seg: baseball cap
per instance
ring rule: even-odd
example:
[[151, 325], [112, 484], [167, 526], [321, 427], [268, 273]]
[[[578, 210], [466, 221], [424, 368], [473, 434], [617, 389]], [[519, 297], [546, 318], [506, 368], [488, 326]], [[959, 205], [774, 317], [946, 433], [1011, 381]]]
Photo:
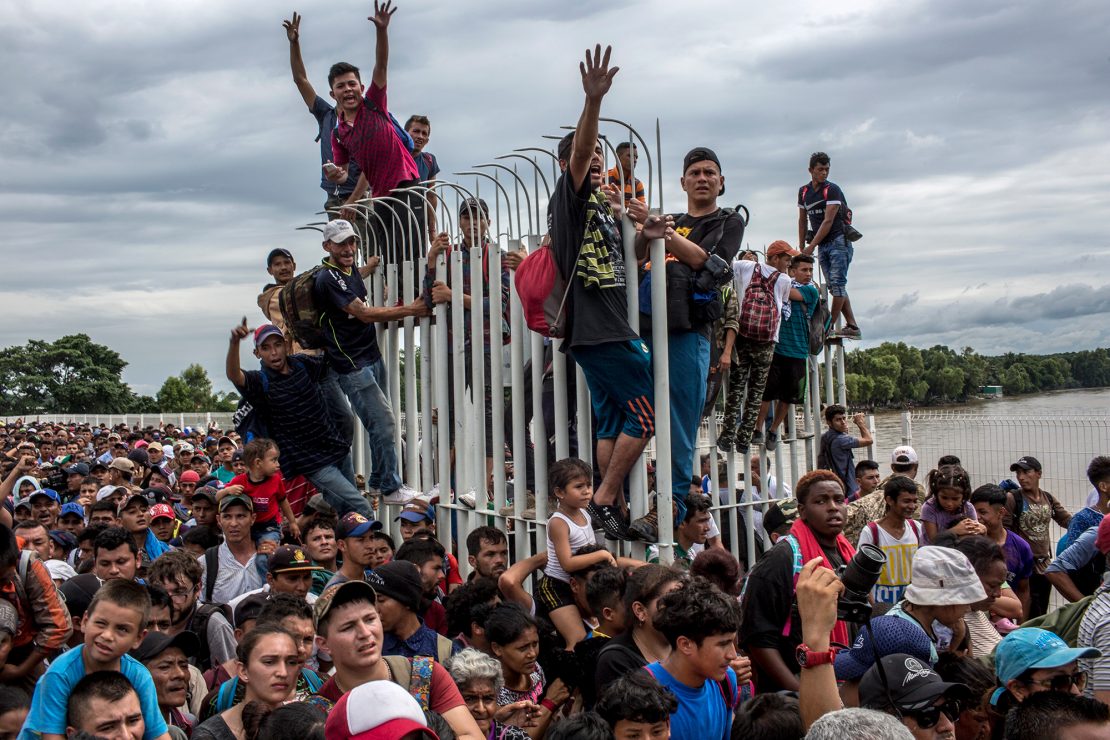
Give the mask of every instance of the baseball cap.
[[986, 593], [971, 563], [962, 552], [948, 547], [924, 546], [919, 548], [913, 556], [911, 583], [904, 593], [905, 601], [925, 606], [941, 606], [973, 604], [987, 599]]
[[431, 504], [421, 499], [414, 499], [404, 505], [399, 515], [395, 517], [395, 521], [403, 520], [414, 523], [434, 520], [434, 509]]
[[285, 572], [322, 570], [322, 567], [315, 564], [306, 556], [302, 548], [290, 545], [281, 545], [269, 557], [268, 569], [271, 574], [275, 574]]
[[336, 539], [343, 539], [351, 537], [361, 536], [372, 530], [376, 531], [382, 529], [382, 523], [375, 520], [369, 519], [357, 512], [349, 512], [341, 518], [336, 527]]
[[378, 567], [366, 574], [366, 581], [372, 585], [378, 593], [394, 599], [410, 610], [416, 612], [420, 611], [421, 602], [423, 593], [423, 584], [420, 570], [413, 562], [393, 560]]
[[134, 462], [127, 458], [115, 458], [109, 463], [108, 468], [110, 470], [114, 469], [129, 474], [133, 474], [135, 469]]
[[766, 252], [766, 258], [769, 260], [785, 254], [787, 255], [794, 256], [798, 254], [798, 251], [794, 249], [786, 242], [782, 240], [776, 240], [769, 245]]
[[93, 573], [78, 575], [63, 582], [58, 588], [59, 592], [64, 598], [64, 602], [74, 623], [80, 621], [86, 612], [95, 594], [101, 585], [99, 578]]
[[[272, 324], [263, 324], [256, 329], [254, 333], [254, 344], [257, 349], [268, 337], [275, 336], [281, 337], [284, 341], [284, 334], [279, 328]], [[224, 438], [220, 438], [222, 442]]]
[[964, 684], [943, 681], [927, 662], [907, 654], [900, 653], [881, 658], [883, 673], [881, 674], [877, 665], [868, 669], [860, 681], [859, 694], [861, 706], [884, 703], [888, 695], [895, 708], [907, 710], [923, 709], [931, 705], [941, 696], [968, 699], [972, 694], [971, 690]]
[[1020, 469], [1027, 471], [1032, 470], [1038, 472], [1042, 472], [1042, 465], [1035, 457], [1029, 456], [1023, 456], [1010, 466], [1010, 471], [1016, 471]]
[[109, 466], [103, 462], [98, 460], [91, 465], [90, 469], [90, 473], [94, 472], [98, 470], [108, 470]]
[[1043, 629], [1027, 627], [1014, 630], [1005, 636], [995, 649], [995, 670], [1001, 686], [991, 696], [991, 704], [995, 704], [1006, 690], [1005, 686], [1009, 681], [1017, 678], [1028, 670], [1059, 667], [1083, 658], [1101, 658], [1102, 652], [1094, 647], [1080, 648], [1070, 648], [1065, 641], [1055, 634]]
[[76, 502], [69, 502], [62, 506], [59, 514], [59, 518], [62, 518], [68, 515], [74, 515], [79, 516], [83, 520], [85, 516], [84, 506]]
[[[218, 511], [222, 513], [229, 507], [234, 504], [239, 504], [245, 506], [249, 511], [253, 512], [253, 501], [250, 496], [242, 494], [229, 494], [218, 501]], [[196, 495], [194, 492], [194, 500]]]
[[229, 436], [226, 435], [219, 437], [217, 445], [220, 446], [227, 444], [235, 445], [234, 440]]
[[60, 502], [60, 496], [54, 489], [44, 488], [32, 492], [28, 495], [26, 500], [29, 502], [33, 501], [36, 497], [45, 496], [55, 502]]
[[173, 519], [175, 516], [172, 508], [170, 505], [163, 503], [158, 503], [150, 508], [148, 514], [149, 520], [152, 522], [160, 518], [168, 518]]
[[149, 456], [145, 449], [133, 449], [127, 454], [127, 459], [138, 465], [146, 467], [150, 466]]
[[144, 440], [139, 440], [134, 443], [133, 447], [137, 450], [140, 449], [144, 449], [148, 447], [148, 442]]
[[267, 603], [268, 599], [268, 593], [256, 593], [245, 597], [235, 606], [233, 614], [234, 627], [240, 628], [248, 621], [257, 619], [261, 611]]
[[174, 445], [174, 447], [178, 453], [190, 453], [195, 452], [195, 447], [191, 443], [187, 442], [179, 442]]
[[96, 501], [98, 502], [106, 499], [114, 494], [118, 490], [128, 491], [127, 487], [108, 485], [100, 488], [96, 495]]
[[411, 737], [416, 733], [424, 737], [438, 740], [438, 736], [428, 728], [426, 719], [420, 705], [405, 688], [391, 681], [372, 681], [360, 685], [343, 695], [329, 714], [325, 727], [325, 740], [394, 740]]
[[271, 267], [274, 260], [279, 257], [285, 257], [293, 261], [294, 258], [290, 251], [284, 248], [274, 248], [269, 253], [267, 257], [267, 268]]
[[789, 498], [771, 504], [767, 511], [763, 516], [763, 526], [768, 534], [773, 533], [784, 525], [791, 524], [797, 519], [798, 513], [797, 499]]
[[834, 665], [837, 680], [859, 680], [875, 663], [877, 658], [900, 653], [909, 655], [925, 663], [930, 662], [932, 644], [926, 632], [918, 626], [903, 618], [883, 615], [870, 620], [870, 629], [861, 630], [852, 646], [837, 653]]
[[721, 166], [719, 159], [713, 150], [705, 147], [695, 147], [686, 154], [683, 161], [683, 175], [688, 170], [691, 165], [701, 161], [710, 161], [716, 164], [720, 172]]
[[327, 587], [320, 595], [314, 605], [314, 625], [318, 631], [321, 620], [325, 618], [328, 612], [334, 607], [362, 599], [368, 600], [372, 604], [377, 605], [377, 596], [375, 590], [369, 583], [363, 580], [350, 580]]
[[323, 230], [323, 241], [337, 244], [356, 236], [356, 232], [349, 221], [342, 219], [335, 219], [327, 223]]
[[130, 656], [143, 663], [160, 655], [168, 649], [174, 647], [180, 648], [187, 658], [195, 657], [200, 651], [201, 645], [196, 634], [187, 629], [175, 635], [169, 635], [165, 633], [150, 631], [138, 647], [128, 652]]
[[209, 500], [211, 503], [215, 504], [217, 499], [217, 492], [215, 488], [208, 486], [198, 487], [193, 494], [192, 499], [195, 500], [199, 497]]
[[194, 464], [198, 462], [202, 462], [206, 464], [211, 465], [211, 459], [207, 455], [202, 453], [198, 453], [193, 456], [191, 460], [190, 464]]
[[[67, 561], [56, 559], [51, 559], [42, 563], [49, 573], [52, 580], [65, 582], [77, 575], [76, 571]], [[75, 538], [73, 543], [77, 544]], [[71, 534], [67, 532], [64, 534]]]
[[69, 531], [56, 529], [48, 531], [48, 537], [65, 550], [69, 550], [74, 548], [78, 545], [77, 537]]
[[76, 463], [63, 469], [63, 472], [67, 475], [75, 475], [88, 476], [90, 472], [89, 466], [84, 463]]
[[152, 503], [145, 494], [132, 492], [124, 496], [117, 509], [122, 512], [134, 503], [141, 503], [144, 510], [148, 510]]
[[200, 479], [199, 474], [192, 470], [187, 470], [182, 472], [178, 483], [197, 483]]
[[915, 450], [910, 445], [902, 445], [894, 449], [891, 454], [891, 463], [903, 465], [917, 464], [919, 461], [919, 457]]
[[485, 200], [480, 198], [466, 198], [460, 203], [459, 214], [461, 216], [480, 209], [484, 212], [484, 214], [488, 219], [489, 213], [489, 207]]

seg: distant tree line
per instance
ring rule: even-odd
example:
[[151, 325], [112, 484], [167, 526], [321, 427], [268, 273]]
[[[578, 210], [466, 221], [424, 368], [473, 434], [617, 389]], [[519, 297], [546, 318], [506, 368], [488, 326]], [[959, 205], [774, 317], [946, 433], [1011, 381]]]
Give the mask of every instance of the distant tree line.
[[1074, 388], [1110, 387], [1110, 348], [1046, 355], [1035, 355], [1008, 353], [1000, 356], [983, 356], [966, 346], [960, 353], [942, 344], [923, 350], [903, 343], [886, 342], [877, 347], [852, 351], [846, 354], [846, 392], [851, 403], [859, 405], [896, 406], [964, 401], [979, 394], [980, 386], [1003, 385], [1004, 394], [1011, 395]]

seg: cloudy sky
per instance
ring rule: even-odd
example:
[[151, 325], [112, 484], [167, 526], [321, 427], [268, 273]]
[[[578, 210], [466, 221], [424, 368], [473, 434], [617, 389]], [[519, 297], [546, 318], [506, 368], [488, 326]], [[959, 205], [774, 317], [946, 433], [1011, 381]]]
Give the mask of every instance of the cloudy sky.
[[[458, 171], [518, 147], [544, 145], [543, 137], [576, 120], [583, 100], [576, 66], [586, 45], [611, 42], [619, 72], [602, 114], [632, 122], [646, 137], [660, 118], [665, 204], [669, 211], [684, 208], [677, 182], [682, 154], [696, 144], [717, 149], [728, 183], [727, 204], [745, 203], [753, 215], [746, 239], [756, 248], [777, 238], [796, 239], [796, 197], [811, 150], [827, 150], [865, 238], [858, 243], [849, 286], [867, 345], [886, 340], [973, 347], [985, 353], [1061, 351], [1110, 345], [1110, 140], [1106, 137], [1110, 98], [1110, 4], [1096, 0], [1051, 4], [1005, 0], [739, 4], [727, 2], [469, 0], [402, 1], [393, 23], [389, 102], [398, 119], [419, 111], [433, 120], [431, 145], [446, 172]], [[0, 56], [6, 101], [0, 112], [0, 173], [3, 269], [0, 273], [0, 347], [82, 331], [117, 350], [130, 364], [124, 377], [139, 392], [154, 393], [165, 377], [199, 361], [219, 381], [228, 328], [245, 314], [255, 323], [266, 252], [277, 245], [290, 248], [303, 268], [321, 255], [315, 233], [294, 230], [322, 207], [315, 125], [291, 82], [282, 10], [269, 2], [0, 1]], [[311, 79], [325, 95], [327, 67], [341, 58], [371, 68], [374, 42], [365, 2], [302, 2], [302, 45]]]

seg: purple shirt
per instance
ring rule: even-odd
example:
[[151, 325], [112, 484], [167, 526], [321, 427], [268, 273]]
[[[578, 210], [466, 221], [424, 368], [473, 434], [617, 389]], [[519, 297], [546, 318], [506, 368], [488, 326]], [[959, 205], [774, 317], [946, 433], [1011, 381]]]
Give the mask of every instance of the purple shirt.
[[[973, 506], [969, 502], [965, 502], [962, 512], [954, 514], [948, 512], [939, 505], [934, 497], [929, 497], [922, 506], [920, 518], [922, 522], [931, 522], [936, 525], [938, 534], [951, 528], [953, 522], [961, 517], [977, 521], [977, 516]], [[931, 544], [925, 528], [922, 533], [923, 544]]]
[[1016, 582], [1027, 579], [1033, 574], [1034, 566], [1034, 557], [1030, 546], [1026, 540], [1019, 535], [1006, 529], [1006, 540], [1003, 546], [1008, 571], [1007, 582], [1012, 589]]

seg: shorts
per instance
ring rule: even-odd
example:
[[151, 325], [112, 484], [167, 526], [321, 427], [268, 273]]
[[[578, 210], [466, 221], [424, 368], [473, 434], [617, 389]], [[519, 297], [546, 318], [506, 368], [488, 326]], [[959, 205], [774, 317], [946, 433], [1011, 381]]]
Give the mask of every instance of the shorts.
[[636, 438], [648, 439], [655, 434], [653, 401], [654, 385], [650, 352], [645, 342], [635, 339], [576, 347], [572, 351], [574, 359], [582, 369], [591, 394], [594, 414], [597, 418], [595, 430], [597, 439], [615, 439], [621, 434]]
[[575, 605], [574, 597], [569, 583], [545, 575], [540, 579], [534, 597], [543, 606], [548, 614], [560, 608]]
[[763, 401], [777, 401], [790, 404], [803, 404], [807, 364], [807, 359], [787, 357], [779, 354], [774, 354], [769, 370], [767, 380], [762, 398]]
[[840, 235], [819, 246], [818, 257], [819, 263], [830, 294], [835, 297], [846, 297], [847, 274], [854, 254], [854, 249], [852, 245], [844, 236]]

